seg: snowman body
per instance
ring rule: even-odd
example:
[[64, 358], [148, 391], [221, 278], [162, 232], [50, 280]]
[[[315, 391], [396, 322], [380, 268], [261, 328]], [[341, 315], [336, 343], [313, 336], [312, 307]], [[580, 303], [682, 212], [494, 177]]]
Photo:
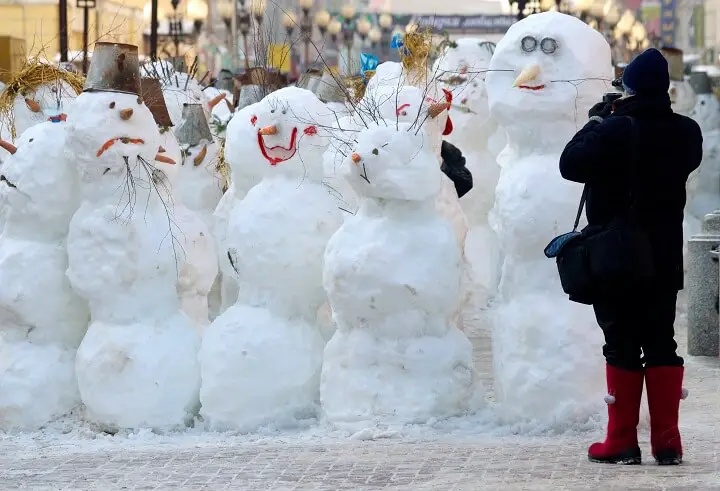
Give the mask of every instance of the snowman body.
[[69, 119], [83, 202], [71, 220], [68, 241], [69, 268], [67, 273], [74, 290], [89, 302], [92, 321], [78, 351], [76, 369], [79, 387], [87, 419], [106, 428], [172, 428], [184, 425], [197, 409], [200, 377], [197, 356], [199, 337], [191, 319], [182, 312], [176, 286], [180, 265], [177, 252], [180, 248], [168, 203], [160, 189], [165, 177], [153, 161], [160, 147], [157, 128], [149, 110], [135, 94], [104, 92], [81, 94]]
[[203, 383], [201, 391], [202, 413], [212, 427], [251, 430], [262, 424], [283, 425], [316, 414], [324, 342], [316, 318], [318, 310], [326, 298], [322, 285], [322, 258], [327, 241], [340, 225], [342, 219], [334, 201], [322, 185], [322, 155], [330, 139], [322, 130], [330, 125], [321, 118], [325, 110], [321, 102], [308, 90], [289, 87], [267, 96], [248, 116], [256, 135], [245, 144], [245, 165], [257, 166], [264, 177], [230, 210], [224, 242], [227, 256], [239, 284], [239, 294], [235, 304], [214, 320], [204, 335], [200, 356]]
[[219, 89], [213, 87], [209, 87], [203, 91], [211, 112], [210, 118], [208, 121], [215, 141], [219, 146], [226, 137], [227, 126], [232, 118], [234, 111], [232, 94], [228, 91]]
[[347, 219], [328, 244], [325, 254], [323, 280], [338, 328], [325, 349], [321, 393], [323, 411], [330, 422], [351, 424], [373, 421], [404, 423], [426, 422], [430, 418], [451, 416], [468, 409], [477, 389], [470, 341], [450, 322], [460, 298], [462, 259], [452, 227], [435, 209], [434, 200], [442, 185], [441, 172], [423, 131], [416, 135], [409, 124], [396, 125], [387, 123], [359, 133], [352, 159], [349, 155], [342, 170], [362, 201], [357, 214]]
[[696, 95], [687, 78], [683, 81], [671, 80], [670, 85], [669, 92], [671, 100], [671, 106], [674, 112], [688, 117], [695, 107], [696, 103]]
[[[6, 218], [0, 240], [0, 273], [4, 285], [0, 292], [0, 429], [16, 428], [34, 430], [56, 417], [64, 415], [80, 402], [74, 367], [76, 350], [90, 321], [86, 303], [74, 293], [65, 274], [68, 262], [65, 244], [70, 219], [79, 205], [77, 180], [71, 156], [66, 153], [66, 124], [46, 122], [27, 129], [18, 140], [17, 151], [3, 163], [0, 197]], [[47, 155], [54, 155], [52, 165], [48, 165]]]
[[688, 193], [685, 217], [685, 236], [686, 240], [701, 231], [702, 223], [705, 215], [714, 211], [720, 209], [720, 103], [713, 93], [708, 94], [698, 94], [695, 107], [690, 115], [700, 126], [703, 136], [703, 158], [700, 167], [690, 175], [687, 186]]
[[[610, 48], [602, 36], [577, 19], [563, 14], [550, 12], [534, 15], [513, 25], [497, 46], [486, 81], [491, 114], [508, 134], [508, 140], [489, 223], [498, 237], [503, 258], [499, 295], [493, 307], [493, 357], [496, 390], [505, 415], [509, 420], [532, 419], [550, 425], [586, 420], [598, 409], [593, 398], [603, 390], [602, 336], [589, 307], [569, 302], [561, 288], [554, 262], [544, 257], [543, 250], [550, 239], [571, 229], [582, 188], [561, 178], [557, 164], [562, 149], [583, 122], [578, 121], [603, 94], [604, 85], [590, 80], [611, 78]], [[553, 80], [589, 79], [578, 88]]]
[[213, 214], [223, 196], [221, 175], [217, 171], [219, 147], [215, 142], [202, 140], [199, 145], [181, 145], [182, 155], [178, 174], [176, 181], [175, 189], [184, 204], [191, 210], [197, 213], [208, 227], [212, 227], [213, 221]]

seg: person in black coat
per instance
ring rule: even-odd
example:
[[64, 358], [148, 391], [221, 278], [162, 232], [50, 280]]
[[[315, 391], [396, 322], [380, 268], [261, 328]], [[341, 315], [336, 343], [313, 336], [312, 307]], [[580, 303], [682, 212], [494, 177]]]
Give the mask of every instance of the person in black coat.
[[593, 303], [597, 321], [604, 333], [607, 383], [609, 420], [606, 441], [592, 445], [587, 453], [591, 461], [614, 463], [640, 463], [641, 455], [637, 438], [637, 426], [644, 379], [646, 385], [651, 419], [651, 446], [653, 455], [659, 464], [679, 464], [682, 459], [682, 448], [678, 425], [679, 402], [682, 397], [683, 359], [677, 355], [674, 328], [677, 294], [683, 287], [683, 222], [687, 178], [700, 164], [702, 157], [702, 132], [692, 119], [673, 113], [670, 105], [668, 63], [658, 50], [648, 49], [633, 60], [624, 70], [623, 83], [627, 95], [611, 103], [599, 102], [590, 111], [591, 120], [571, 139], [560, 157], [560, 172], [565, 179], [587, 185], [586, 215], [589, 225], [606, 225], [633, 207], [635, 223], [649, 238], [655, 273], [651, 281], [599, 293]]
[[441, 169], [449, 179], [453, 181], [458, 197], [460, 198], [470, 191], [473, 186], [473, 178], [471, 172], [467, 169], [465, 159], [460, 150], [456, 147], [443, 139], [441, 149], [441, 156], [442, 160]]

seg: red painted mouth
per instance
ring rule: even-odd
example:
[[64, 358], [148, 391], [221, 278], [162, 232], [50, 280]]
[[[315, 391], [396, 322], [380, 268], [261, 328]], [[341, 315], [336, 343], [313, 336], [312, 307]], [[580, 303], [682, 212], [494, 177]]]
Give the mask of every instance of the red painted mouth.
[[141, 145], [145, 143], [143, 139], [136, 138], [122, 137], [118, 137], [107, 141], [97, 152], [95, 156], [99, 157], [112, 146], [117, 142], [120, 142], [126, 144], [139, 144]]
[[298, 130], [294, 127], [291, 134], [290, 143], [288, 147], [277, 146], [268, 148], [265, 144], [264, 140], [264, 136], [258, 133], [258, 144], [263, 155], [269, 163], [273, 166], [290, 159], [294, 156], [297, 150], [296, 145], [297, 134]]
[[521, 85], [517, 88], [523, 89], [537, 91], [541, 90], [545, 88], [545, 85], [533, 86], [523, 85]]

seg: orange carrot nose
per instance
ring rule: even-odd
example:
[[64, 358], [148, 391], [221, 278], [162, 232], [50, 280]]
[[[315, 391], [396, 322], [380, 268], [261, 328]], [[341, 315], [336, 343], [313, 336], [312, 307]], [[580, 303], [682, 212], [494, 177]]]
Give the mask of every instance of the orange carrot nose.
[[431, 118], [435, 118], [445, 110], [448, 109], [448, 104], [444, 102], [440, 102], [438, 103], [434, 103], [429, 106], [428, 111], [429, 114]]
[[132, 108], [125, 108], [127, 109], [122, 109], [120, 112], [120, 116], [122, 120], [129, 120], [133, 114], [133, 112], [134, 112]]
[[211, 109], [213, 108], [224, 99], [225, 99], [226, 95], [225, 93], [220, 94], [209, 101], [209, 106]]
[[15, 154], [17, 150], [17, 148], [12, 144], [1, 139], [0, 140], [0, 148], [2, 148], [11, 154]]
[[41, 111], [41, 109], [38, 103], [38, 102], [33, 99], [29, 98], [25, 98], [25, 101], [29, 109], [33, 112], [37, 113]]
[[351, 156], [351, 160], [356, 164], [360, 163], [362, 159], [361, 160], [361, 156], [357, 153], [353, 153]]
[[168, 164], [175, 165], [176, 163], [174, 160], [166, 156], [159, 154], [158, 153], [155, 157], [155, 161], [162, 162]]
[[270, 125], [272, 126], [267, 126], [262, 128], [259, 130], [259, 134], [264, 136], [269, 135], [274, 135], [278, 133], [278, 127], [274, 125]]

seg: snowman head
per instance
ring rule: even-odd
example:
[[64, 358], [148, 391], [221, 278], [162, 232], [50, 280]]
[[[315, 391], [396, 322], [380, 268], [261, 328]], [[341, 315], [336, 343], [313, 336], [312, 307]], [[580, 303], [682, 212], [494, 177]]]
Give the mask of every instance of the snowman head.
[[357, 135], [357, 143], [343, 163], [343, 175], [358, 195], [366, 197], [389, 200], [420, 201], [432, 199], [439, 193], [442, 183], [442, 174], [435, 155], [428, 144], [426, 133], [418, 130], [408, 123], [400, 123], [396, 125], [394, 121], [381, 121], [380, 124], [371, 126]]
[[399, 87], [380, 86], [371, 96], [373, 101], [368, 103], [376, 106], [381, 117], [387, 121], [406, 123], [416, 128], [422, 127], [426, 133], [433, 149], [438, 149], [444, 136], [449, 135], [453, 130], [453, 125], [449, 115], [449, 111], [453, 98], [452, 92], [448, 90], [433, 91], [435, 87], [431, 85], [428, 90], [423, 90], [417, 87], [407, 85]]
[[689, 115], [699, 124], [704, 133], [706, 132], [720, 129], [720, 103], [713, 93], [707, 93], [705, 94], [698, 94], [696, 97], [696, 103]]
[[253, 104], [251, 113], [243, 109], [242, 114], [249, 115], [248, 121], [253, 129], [252, 140], [247, 142], [248, 147], [256, 147], [246, 155], [261, 155], [260, 160], [248, 164], [262, 167], [261, 174], [265, 176], [284, 175], [288, 177], [307, 178], [318, 181], [323, 179], [322, 157], [330, 142], [331, 133], [330, 129], [334, 118], [333, 113], [310, 91], [294, 87], [286, 87], [270, 94], [257, 104]]
[[108, 197], [120, 192], [129, 194], [125, 198], [134, 199], [132, 194], [138, 191], [148, 192], [154, 188], [154, 179], [157, 168], [156, 159], [175, 165], [161, 151], [159, 132], [151, 112], [138, 95], [118, 92], [84, 92], [77, 99], [68, 117], [70, 136], [81, 181], [86, 191], [98, 197]]
[[608, 90], [614, 74], [611, 59], [610, 47], [602, 34], [596, 31], [579, 19], [568, 15], [555, 12], [546, 12], [529, 16], [511, 26], [496, 47], [486, 78], [486, 84], [491, 114], [506, 129], [513, 127], [531, 129], [544, 125], [549, 130], [544, 132], [545, 137], [553, 134], [551, 126], [559, 121], [574, 123], [573, 127], [581, 125], [590, 107], [599, 101], [603, 93]]
[[15, 146], [6, 142], [0, 142], [11, 154], [5, 159], [0, 172], [0, 206], [7, 207], [9, 220], [24, 221], [35, 226], [41, 223], [44, 228], [57, 228], [61, 232], [65, 231], [72, 215], [76, 211], [78, 201], [76, 172], [71, 160], [67, 159], [67, 122], [44, 122], [30, 128], [19, 137]]
[[[454, 102], [462, 111], [467, 110], [471, 117], [462, 119], [471, 119], [472, 117], [487, 118], [489, 112], [485, 87], [485, 80], [488, 67], [495, 49], [495, 43], [475, 38], [463, 38], [453, 42], [446, 47], [442, 56], [437, 60], [433, 71], [440, 87], [453, 92]], [[457, 116], [462, 117], [463, 111]]]
[[203, 93], [203, 88], [197, 81], [186, 73], [178, 72], [174, 72], [163, 80], [163, 95], [174, 126], [177, 127], [182, 123], [182, 115], [185, 104], [202, 104], [205, 115], [208, 120], [211, 118], [211, 108], [208, 100]]
[[695, 106], [696, 102], [696, 95], [689, 83], [686, 81], [677, 81], [671, 80], [669, 90], [669, 94], [673, 111], [679, 114], [685, 115], [689, 115]]

